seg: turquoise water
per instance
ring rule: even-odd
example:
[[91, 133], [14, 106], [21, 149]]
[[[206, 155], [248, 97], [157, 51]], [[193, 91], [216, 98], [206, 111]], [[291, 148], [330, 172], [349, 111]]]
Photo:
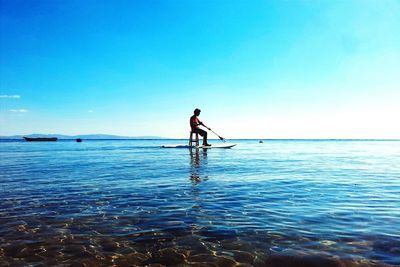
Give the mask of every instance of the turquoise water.
[[87, 141], [80, 143], [69, 141], [30, 143], [32, 142], [0, 142], [0, 261], [4, 266], [55, 265], [124, 266], [158, 264], [170, 266], [289, 266], [392, 266], [400, 264], [400, 141], [339, 141], [265, 140], [262, 144], [255, 140], [232, 140], [239, 145], [231, 149], [218, 149], [200, 150], [159, 148], [164, 144], [186, 144], [185, 140], [127, 140]]

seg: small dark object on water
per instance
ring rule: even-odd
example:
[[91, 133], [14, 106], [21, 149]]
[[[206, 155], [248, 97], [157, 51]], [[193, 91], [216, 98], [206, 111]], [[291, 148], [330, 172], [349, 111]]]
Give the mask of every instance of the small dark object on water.
[[260, 139], [259, 143], [263, 143], [262, 139], [261, 141]]
[[82, 139], [78, 138], [77, 140], [76, 138], [76, 142], [82, 142]]
[[33, 138], [27, 137], [23, 137], [25, 140], [30, 142], [33, 141], [57, 141], [58, 138], [56, 137], [49, 137], [51, 138], [43, 137]]

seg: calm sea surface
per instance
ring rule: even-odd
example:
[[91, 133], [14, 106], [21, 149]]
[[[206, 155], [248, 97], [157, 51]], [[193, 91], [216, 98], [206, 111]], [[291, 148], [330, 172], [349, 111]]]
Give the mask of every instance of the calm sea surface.
[[164, 144], [185, 144], [186, 140], [135, 140], [87, 141], [80, 143], [69, 141], [47, 142], [0, 142], [0, 266], [54, 265], [65, 266], [140, 266], [154, 264], [185, 266], [389, 266], [400, 265], [400, 141], [293, 141], [265, 140], [263, 144], [255, 140], [232, 140], [239, 145], [231, 149], [190, 150], [160, 148]]

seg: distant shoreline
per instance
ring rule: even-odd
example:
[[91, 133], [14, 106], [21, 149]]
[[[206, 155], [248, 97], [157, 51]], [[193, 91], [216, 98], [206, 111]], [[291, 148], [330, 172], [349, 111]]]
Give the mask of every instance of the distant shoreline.
[[[158, 136], [147, 135], [137, 136], [124, 136], [108, 134], [89, 134], [67, 135], [54, 133], [50, 134], [36, 133], [23, 135], [19, 134], [15, 135], [8, 135], [0, 136], [0, 140], [24, 140], [24, 137], [36, 138], [43, 137], [47, 138], [56, 137], [59, 141], [64, 140], [74, 140], [78, 139], [87, 140], [153, 140], [187, 140], [187, 138], [174, 138]], [[400, 138], [266, 138], [259, 137], [257, 138], [227, 138], [227, 140], [243, 140], [284, 141], [399, 141]], [[219, 140], [219, 139], [212, 137], [211, 136], [210, 140]]]
[[[400, 141], [400, 139], [344, 139], [328, 138], [314, 139], [310, 139], [298, 138], [300, 139], [292, 138], [287, 139], [273, 138], [236, 138], [232, 139], [226, 139], [231, 140], [244, 141], [249, 140], [260, 141], [258, 140], [267, 141]], [[78, 137], [76, 138], [59, 138], [58, 141], [74, 141], [78, 138], [87, 141], [143, 141], [174, 140], [187, 140], [187, 138], [86, 138]], [[22, 138], [0, 138], [0, 141], [26, 141]], [[209, 139], [212, 140], [219, 140], [219, 139]]]
[[43, 138], [41, 137], [50, 138], [55, 137], [61, 140], [61, 139], [74, 140], [79, 138], [88, 140], [91, 139], [103, 139], [107, 140], [111, 139], [115, 140], [120, 139], [126, 140], [135, 139], [165, 139], [164, 137], [156, 136], [123, 136], [104, 134], [90, 134], [74, 135], [52, 134], [27, 134], [25, 135], [18, 135], [0, 136], [0, 140], [3, 139], [23, 139], [24, 137], [35, 138]]

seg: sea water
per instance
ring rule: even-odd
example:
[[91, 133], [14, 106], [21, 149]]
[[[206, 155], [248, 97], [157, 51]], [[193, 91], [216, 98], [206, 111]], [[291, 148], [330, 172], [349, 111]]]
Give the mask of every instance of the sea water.
[[125, 266], [160, 264], [170, 266], [349, 266], [391, 266], [400, 264], [400, 141], [364, 140], [266, 140], [231, 140], [238, 145], [231, 149], [172, 149], [160, 148], [165, 144], [185, 144], [187, 140], [85, 140], [81, 143], [61, 140], [57, 142], [0, 142], [0, 266], [50, 265]]

